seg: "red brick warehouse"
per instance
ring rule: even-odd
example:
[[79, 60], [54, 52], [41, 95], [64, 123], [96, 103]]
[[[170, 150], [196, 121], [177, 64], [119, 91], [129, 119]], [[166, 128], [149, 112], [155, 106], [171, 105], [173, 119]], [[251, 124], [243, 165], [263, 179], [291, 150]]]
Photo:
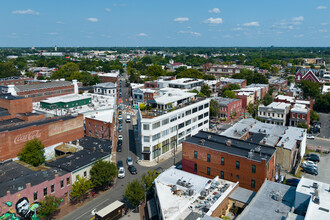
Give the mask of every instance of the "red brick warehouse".
[[272, 147], [256, 144], [237, 139], [230, 139], [224, 136], [202, 131], [195, 135], [189, 138], [183, 142], [182, 155], [182, 167], [184, 171], [211, 178], [218, 176], [223, 179], [234, 182], [238, 181], [241, 187], [256, 191], [260, 188], [266, 178], [267, 179], [273, 181], [275, 174], [275, 156], [276, 149]]

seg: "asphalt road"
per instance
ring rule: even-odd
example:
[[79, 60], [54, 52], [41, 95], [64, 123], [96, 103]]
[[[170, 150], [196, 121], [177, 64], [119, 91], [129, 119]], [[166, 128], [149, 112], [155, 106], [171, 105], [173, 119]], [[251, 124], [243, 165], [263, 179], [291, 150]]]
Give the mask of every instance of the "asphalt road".
[[330, 167], [330, 155], [320, 156], [320, 161], [318, 164], [318, 174], [317, 176], [305, 173], [303, 175], [304, 177], [330, 184], [329, 165]]
[[[124, 164], [125, 170], [125, 177], [122, 179], [118, 179], [113, 187], [99, 196], [75, 210], [63, 218], [63, 220], [88, 220], [94, 217], [94, 212], [98, 211], [115, 201], [118, 200], [125, 202], [123, 194], [124, 196], [125, 187], [127, 183], [135, 179], [140, 179], [143, 173], [147, 173], [149, 170], [156, 169], [166, 169], [173, 165], [173, 159], [171, 158], [167, 160], [162, 162], [158, 165], [154, 167], [143, 167], [136, 163], [136, 152], [135, 141], [132, 123], [125, 123], [126, 115], [125, 110], [123, 110], [123, 133], [122, 131], [123, 139], [122, 152], [116, 152], [116, 157], [117, 161], [122, 160]], [[126, 160], [128, 156], [133, 157], [134, 165], [137, 169], [137, 175], [133, 175], [128, 171], [127, 167]], [[125, 105], [129, 103], [124, 100], [129, 99], [128, 89], [124, 87], [125, 84], [123, 79], [122, 96]], [[181, 156], [180, 154], [177, 155], [179, 161], [181, 160]]]
[[320, 139], [316, 138], [313, 140], [307, 139], [307, 146], [312, 146], [317, 147], [321, 146], [322, 149], [325, 149], [330, 150], [330, 139]]
[[320, 131], [320, 133], [314, 136], [317, 136], [321, 138], [326, 138], [330, 139], [330, 114], [322, 113], [318, 113], [320, 116], [320, 122], [322, 123]]

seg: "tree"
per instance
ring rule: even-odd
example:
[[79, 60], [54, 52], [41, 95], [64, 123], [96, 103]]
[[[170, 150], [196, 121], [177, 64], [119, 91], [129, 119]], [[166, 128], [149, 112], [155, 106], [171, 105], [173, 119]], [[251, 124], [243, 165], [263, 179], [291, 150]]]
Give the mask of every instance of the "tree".
[[226, 90], [223, 94], [222, 92], [222, 97], [231, 98], [236, 98], [235, 92], [230, 90]]
[[313, 110], [311, 110], [310, 114], [310, 118], [311, 122], [313, 122], [320, 121], [320, 117], [319, 114], [318, 114]]
[[15, 68], [15, 66], [13, 62], [1, 62], [0, 60], [0, 78], [3, 78], [13, 76], [18, 76], [20, 75], [19, 71]]
[[278, 73], [279, 70], [278, 69], [276, 66], [272, 66], [271, 68], [271, 72], [274, 74]]
[[32, 139], [34, 140], [27, 141], [24, 147], [21, 152], [18, 153], [19, 160], [34, 166], [38, 166], [44, 163], [45, 161], [44, 150], [44, 146], [41, 141], [36, 138]]
[[146, 109], [146, 108], [145, 104], [141, 103], [139, 106], [140, 110], [142, 111]]
[[54, 79], [66, 78], [67, 80], [72, 75], [77, 72], [79, 72], [79, 65], [76, 64], [71, 62], [69, 62], [64, 65], [57, 71], [53, 73], [51, 77]]
[[79, 201], [82, 197], [83, 196], [87, 193], [92, 186], [93, 185], [91, 181], [83, 177], [80, 177], [78, 174], [77, 176], [77, 180], [73, 183], [71, 193], [70, 195], [73, 200], [77, 200]]
[[152, 64], [152, 60], [150, 56], [146, 56], [142, 58], [142, 63], [145, 64]]
[[211, 98], [210, 105], [210, 115], [214, 117], [217, 117], [219, 112], [219, 104], [216, 100], [212, 99]]
[[205, 96], [210, 97], [211, 91], [210, 92], [210, 87], [206, 84], [204, 84], [201, 89], [201, 94], [202, 92]]
[[136, 179], [131, 182], [129, 182], [125, 188], [125, 192], [124, 195], [132, 206], [137, 207], [141, 201], [145, 199], [145, 187], [143, 182]]
[[263, 104], [266, 106], [272, 103], [273, 101], [273, 97], [268, 93], [264, 96], [263, 100]]
[[318, 97], [321, 93], [320, 85], [316, 82], [314, 82], [306, 80], [301, 80], [298, 85], [301, 89], [302, 89], [304, 98], [313, 97], [313, 98]]
[[316, 98], [316, 101], [313, 107], [316, 111], [327, 113], [329, 113], [330, 111], [330, 94], [329, 92], [327, 93], [322, 95]]
[[38, 209], [38, 214], [39, 218], [42, 218], [51, 219], [50, 217], [57, 211], [62, 201], [62, 199], [52, 195], [47, 195], [40, 203]]
[[305, 123], [299, 122], [297, 125], [297, 127], [307, 129], [310, 127]]
[[203, 78], [205, 80], [216, 80], [215, 76], [211, 75], [209, 75], [205, 74]]
[[153, 184], [154, 180], [156, 179], [159, 174], [154, 170], [150, 170], [149, 169], [148, 174], [143, 174], [141, 180], [142, 178], [142, 182], [145, 184], [147, 192], [151, 192], [151, 191]]
[[181, 67], [176, 68], [175, 72], [175, 76], [176, 75], [187, 69], [185, 66], [181, 66]]
[[93, 187], [100, 187], [109, 185], [112, 180], [118, 175], [118, 171], [116, 165], [113, 163], [112, 163], [105, 161], [99, 159], [99, 160], [94, 163], [90, 171], [91, 178], [92, 184], [93, 182]]
[[222, 93], [226, 91], [227, 90], [239, 90], [240, 88], [241, 87], [237, 84], [229, 84], [229, 85], [223, 88], [222, 89], [221, 91]]
[[254, 72], [250, 70], [242, 69], [241, 68], [240, 73], [239, 73], [232, 75], [232, 78], [239, 79], [245, 79], [247, 80], [247, 84], [249, 85], [253, 83], [268, 84], [268, 79], [263, 75], [257, 72]]
[[199, 79], [203, 79], [204, 75], [203, 73], [198, 71], [199, 70], [193, 69], [188, 69], [184, 70], [177, 74], [177, 78], [190, 78]]

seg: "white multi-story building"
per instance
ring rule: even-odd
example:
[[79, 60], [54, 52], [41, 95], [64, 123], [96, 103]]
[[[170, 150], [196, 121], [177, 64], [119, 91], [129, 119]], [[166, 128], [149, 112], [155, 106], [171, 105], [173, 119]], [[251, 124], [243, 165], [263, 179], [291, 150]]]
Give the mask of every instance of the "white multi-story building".
[[291, 105], [287, 103], [277, 102], [273, 102], [267, 106], [261, 105], [258, 108], [258, 117], [259, 117], [266, 121], [264, 122], [267, 123], [286, 126], [285, 125], [287, 124], [289, 111], [290, 111], [290, 107]]
[[170, 152], [177, 145], [181, 144], [186, 138], [196, 134], [201, 130], [208, 130], [209, 126], [209, 99], [204, 99], [200, 100], [195, 98], [196, 94], [192, 93], [186, 93], [182, 91], [179, 93], [174, 93], [173, 92], [164, 94], [163, 97], [158, 97], [155, 101], [154, 106], [158, 106], [154, 110], [144, 111], [139, 110], [137, 118], [138, 128], [138, 136], [139, 140], [137, 142], [141, 151], [141, 160], [154, 160], [159, 156]]

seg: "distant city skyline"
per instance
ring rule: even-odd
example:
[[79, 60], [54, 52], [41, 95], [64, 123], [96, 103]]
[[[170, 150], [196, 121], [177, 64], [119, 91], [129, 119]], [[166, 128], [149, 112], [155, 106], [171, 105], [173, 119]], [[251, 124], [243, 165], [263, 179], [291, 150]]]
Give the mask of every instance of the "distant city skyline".
[[309, 1], [305, 0], [288, 0], [268, 1], [254, 0], [250, 1], [242, 0], [230, 1], [208, 0], [204, 1], [196, 0], [169, 0], [165, 1], [145, 0], [122, 0], [110, 1], [105, 0], [91, 1], [83, 0], [55, 1], [33, 0], [13, 0], [2, 2], [0, 10], [0, 47], [52, 47], [56, 45], [60, 47], [126, 47], [147, 46], [178, 47], [182, 46], [221, 47], [266, 47], [273, 46], [330, 47], [330, 2], [326, 0]]

